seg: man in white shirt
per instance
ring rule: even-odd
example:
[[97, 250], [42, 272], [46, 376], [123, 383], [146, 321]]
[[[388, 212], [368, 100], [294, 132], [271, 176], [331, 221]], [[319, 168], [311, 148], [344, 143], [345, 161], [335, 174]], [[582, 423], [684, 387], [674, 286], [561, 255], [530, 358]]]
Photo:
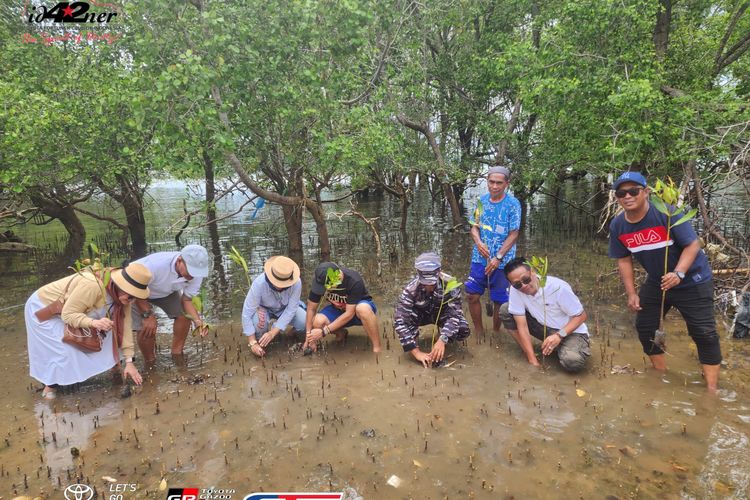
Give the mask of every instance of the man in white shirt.
[[199, 245], [188, 245], [179, 252], [160, 252], [151, 254], [135, 261], [142, 264], [152, 273], [153, 277], [150, 287], [151, 292], [147, 300], [137, 300], [133, 308], [133, 330], [138, 332], [138, 343], [145, 360], [149, 362], [155, 361], [155, 336], [157, 328], [157, 323], [152, 307], [156, 306], [163, 310], [168, 317], [174, 320], [173, 329], [172, 354], [182, 354], [191, 323], [199, 330], [203, 337], [207, 334], [201, 318], [192, 301], [193, 297], [199, 294], [203, 278], [208, 277], [208, 254], [205, 248]]
[[547, 276], [545, 286], [541, 287], [540, 279], [522, 256], [507, 262], [504, 271], [511, 286], [508, 302], [501, 307], [500, 314], [503, 323], [522, 349], [531, 365], [540, 366], [532, 346], [531, 335], [542, 341], [542, 354], [547, 356], [557, 352], [562, 368], [569, 372], [577, 372], [582, 370], [590, 353], [589, 333], [585, 323], [587, 315], [580, 301], [567, 282], [553, 276]]

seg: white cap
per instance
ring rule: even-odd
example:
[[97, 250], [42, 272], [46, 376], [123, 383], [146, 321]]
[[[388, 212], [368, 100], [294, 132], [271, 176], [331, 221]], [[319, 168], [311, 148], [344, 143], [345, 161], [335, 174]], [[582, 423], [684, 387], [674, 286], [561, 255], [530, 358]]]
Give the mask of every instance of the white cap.
[[185, 246], [180, 253], [186, 265], [188, 273], [194, 278], [204, 278], [208, 276], [208, 262], [209, 262], [207, 250], [202, 246], [193, 244]]

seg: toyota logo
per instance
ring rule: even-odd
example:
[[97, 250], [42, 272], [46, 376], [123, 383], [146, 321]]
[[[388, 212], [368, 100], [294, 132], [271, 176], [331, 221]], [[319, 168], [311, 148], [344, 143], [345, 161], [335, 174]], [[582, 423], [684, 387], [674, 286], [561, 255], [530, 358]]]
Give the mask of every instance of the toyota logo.
[[94, 497], [94, 492], [92, 488], [88, 485], [84, 484], [72, 484], [67, 487], [64, 491], [64, 495], [67, 500], [89, 500]]

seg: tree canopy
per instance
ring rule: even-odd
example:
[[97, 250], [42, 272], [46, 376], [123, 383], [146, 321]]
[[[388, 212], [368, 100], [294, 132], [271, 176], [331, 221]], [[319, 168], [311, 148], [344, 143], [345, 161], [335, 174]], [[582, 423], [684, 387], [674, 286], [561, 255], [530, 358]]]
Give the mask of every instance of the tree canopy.
[[748, 176], [750, 141], [748, 99], [750, 92], [750, 1], [598, 0], [438, 0], [426, 3], [397, 0], [235, 2], [158, 0], [128, 2], [113, 22], [100, 30], [117, 36], [112, 39], [78, 40], [60, 34], [81, 33], [87, 28], [64, 23], [30, 23], [22, 17], [24, 1], [2, 6], [0, 66], [0, 194], [5, 214], [18, 214], [18, 207], [31, 207], [74, 228], [76, 206], [93, 194], [107, 195], [123, 206], [123, 216], [111, 219], [127, 229], [137, 254], [145, 243], [143, 195], [153, 177], [166, 174], [180, 179], [229, 178], [242, 183], [252, 192], [282, 206], [293, 251], [301, 249], [300, 231], [303, 211], [309, 212], [319, 229], [322, 255], [329, 255], [323, 191], [340, 188], [379, 188], [401, 200], [403, 227], [415, 178], [430, 179], [440, 188], [456, 224], [463, 220], [461, 204], [464, 188], [494, 163], [512, 167], [515, 193], [524, 200], [545, 185], [584, 174], [603, 176], [629, 167], [700, 183], [726, 175]]

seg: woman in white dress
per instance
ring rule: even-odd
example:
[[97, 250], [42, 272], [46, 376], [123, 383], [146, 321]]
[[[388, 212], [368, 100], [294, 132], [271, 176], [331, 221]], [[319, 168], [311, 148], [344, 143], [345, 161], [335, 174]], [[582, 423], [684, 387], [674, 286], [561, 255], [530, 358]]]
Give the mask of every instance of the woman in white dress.
[[[75, 384], [108, 370], [119, 362], [119, 353], [113, 353], [113, 341], [116, 334], [125, 365], [122, 376], [129, 377], [139, 386], [143, 380], [133, 362], [134, 346], [131, 322], [131, 305], [134, 298], [146, 299], [149, 295], [148, 285], [152, 278], [150, 271], [142, 264], [132, 263], [123, 269], [112, 269], [107, 285], [102, 281], [105, 271], [94, 272], [86, 270], [45, 285], [32, 294], [25, 306], [25, 315], [31, 376], [45, 384], [42, 395], [47, 399], [53, 399], [56, 395], [54, 386]], [[91, 328], [109, 332], [104, 338], [101, 350], [97, 352], [85, 352], [72, 345], [62, 342], [66, 324], [74, 327]], [[62, 311], [44, 320], [45, 307], [60, 299], [63, 303]], [[42, 320], [36, 314], [41, 312]]]

